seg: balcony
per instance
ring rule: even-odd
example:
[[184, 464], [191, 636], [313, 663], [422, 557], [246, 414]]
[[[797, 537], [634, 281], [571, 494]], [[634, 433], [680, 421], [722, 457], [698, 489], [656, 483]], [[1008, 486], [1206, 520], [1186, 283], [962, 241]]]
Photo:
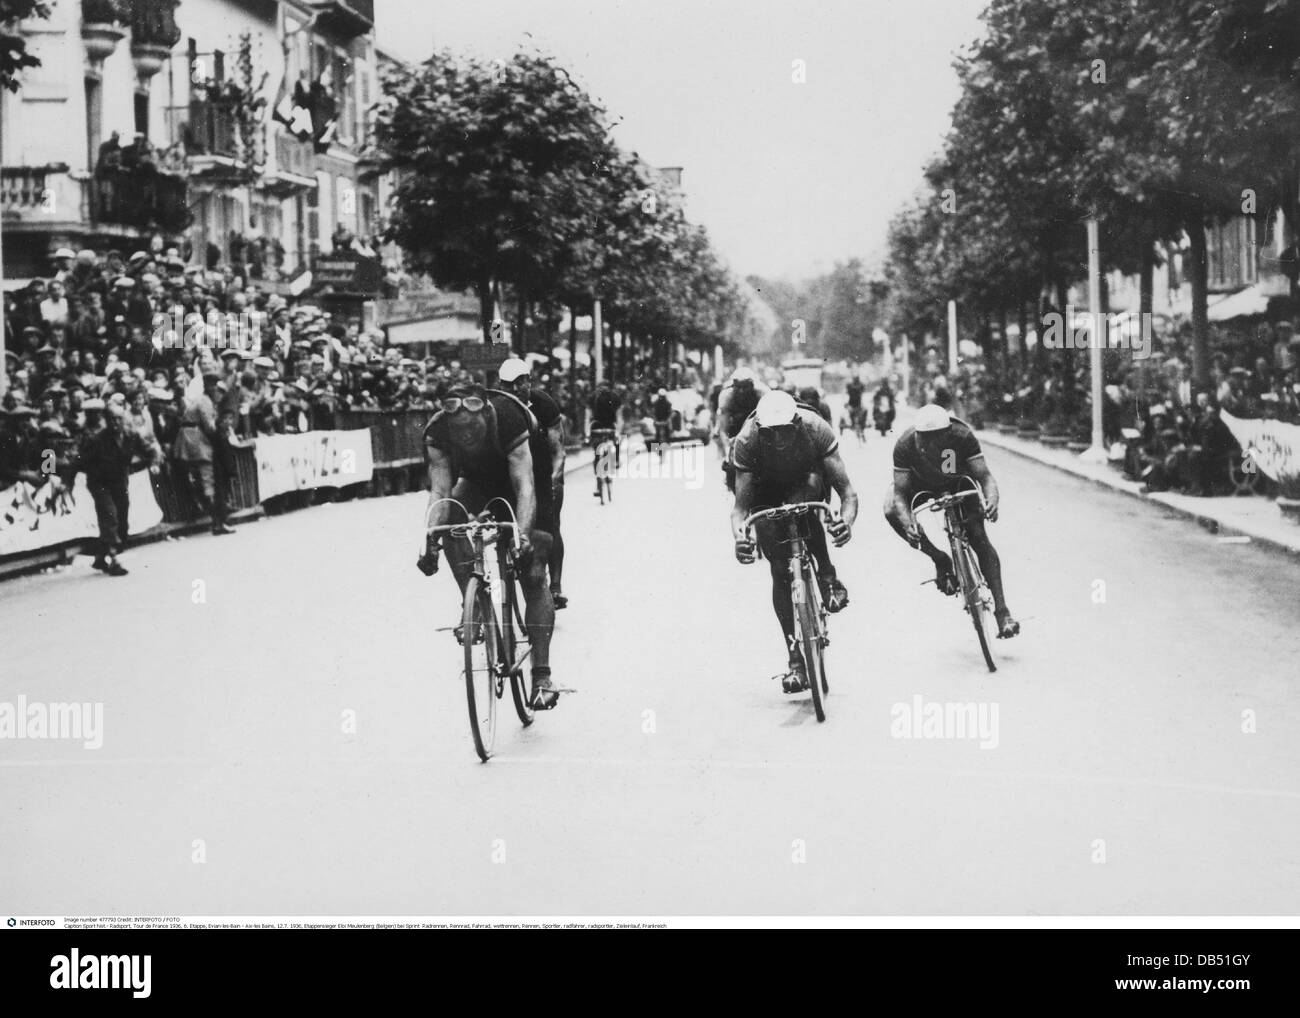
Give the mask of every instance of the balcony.
[[7, 166], [0, 169], [0, 214], [6, 229], [16, 232], [40, 232], [64, 230], [78, 226], [85, 218], [82, 181], [71, 177], [66, 163], [41, 166]]
[[132, 226], [141, 229], [158, 229], [175, 234], [185, 229], [191, 221], [187, 200], [187, 182], [185, 178], [162, 173], [121, 170], [101, 170], [91, 182], [91, 217], [98, 223]]
[[327, 0], [327, 2], [315, 2], [311, 5], [318, 11], [318, 24], [326, 30], [335, 32], [344, 37], [349, 38], [368, 34], [374, 29], [374, 9], [373, 0]]
[[181, 139], [186, 155], [189, 172], [193, 177], [207, 181], [246, 182], [252, 177], [252, 169], [239, 132], [234, 104], [212, 101], [198, 101], [182, 107], [173, 107], [168, 110], [169, 137]]
[[275, 138], [276, 159], [274, 171], [266, 173], [262, 185], [263, 190], [272, 196], [284, 198], [299, 192], [314, 189], [317, 184], [314, 174], [314, 150], [310, 142], [300, 140], [286, 133], [276, 133]]

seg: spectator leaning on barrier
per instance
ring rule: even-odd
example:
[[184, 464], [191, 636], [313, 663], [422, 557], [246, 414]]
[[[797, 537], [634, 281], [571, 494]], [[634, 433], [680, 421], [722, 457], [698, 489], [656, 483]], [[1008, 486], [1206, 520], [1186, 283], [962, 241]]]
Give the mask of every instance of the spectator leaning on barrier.
[[202, 392], [188, 400], [180, 419], [180, 427], [171, 453], [180, 474], [185, 477], [194, 501], [204, 513], [211, 516], [213, 533], [219, 535], [234, 533], [226, 524], [226, 489], [217, 485], [218, 475], [214, 466], [219, 426], [215, 399], [219, 397], [220, 370], [211, 364], [202, 373]]

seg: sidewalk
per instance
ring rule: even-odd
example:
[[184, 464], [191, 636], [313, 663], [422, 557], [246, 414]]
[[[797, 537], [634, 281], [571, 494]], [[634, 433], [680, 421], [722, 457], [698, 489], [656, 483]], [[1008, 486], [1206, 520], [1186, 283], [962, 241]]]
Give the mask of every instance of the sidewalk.
[[1227, 538], [1242, 538], [1300, 558], [1300, 528], [1286, 520], [1273, 500], [1256, 496], [1231, 496], [1197, 497], [1168, 492], [1142, 493], [1143, 484], [1127, 479], [1116, 465], [1083, 462], [1076, 453], [1063, 449], [1052, 449], [1033, 441], [987, 429], [976, 432], [981, 444], [997, 448], [1140, 499], [1158, 503], [1198, 523], [1214, 534]]

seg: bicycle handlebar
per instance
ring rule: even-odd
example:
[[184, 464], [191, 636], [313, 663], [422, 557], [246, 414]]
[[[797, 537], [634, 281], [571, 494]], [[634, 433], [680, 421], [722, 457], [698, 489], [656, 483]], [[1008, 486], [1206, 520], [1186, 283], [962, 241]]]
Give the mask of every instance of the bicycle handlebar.
[[744, 529], [746, 533], [750, 531], [754, 523], [763, 518], [780, 519], [802, 515], [811, 512], [815, 512], [826, 515], [833, 520], [837, 518], [836, 513], [828, 503], [818, 501], [794, 503], [756, 511], [746, 518], [744, 525]]
[[[983, 502], [982, 492], [972, 489], [940, 496], [919, 504], [919, 508], [931, 511], [942, 511], [952, 504], [969, 497], [979, 498], [982, 506]], [[918, 504], [914, 502], [911, 507], [914, 514], [918, 509]]]
[[468, 538], [479, 531], [503, 529], [513, 531], [517, 530], [516, 523], [493, 520], [479, 520], [475, 519], [464, 523], [440, 525], [428, 529], [430, 533], [450, 533], [453, 537]]

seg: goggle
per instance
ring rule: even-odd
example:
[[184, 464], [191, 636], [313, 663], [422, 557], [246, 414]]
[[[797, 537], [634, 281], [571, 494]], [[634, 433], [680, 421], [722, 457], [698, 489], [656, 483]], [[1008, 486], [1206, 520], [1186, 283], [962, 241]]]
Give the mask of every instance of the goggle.
[[444, 398], [439, 404], [442, 411], [449, 414], [454, 413], [463, 408], [470, 412], [477, 412], [484, 409], [486, 402], [483, 398], [474, 396], [466, 397], [452, 397]]

